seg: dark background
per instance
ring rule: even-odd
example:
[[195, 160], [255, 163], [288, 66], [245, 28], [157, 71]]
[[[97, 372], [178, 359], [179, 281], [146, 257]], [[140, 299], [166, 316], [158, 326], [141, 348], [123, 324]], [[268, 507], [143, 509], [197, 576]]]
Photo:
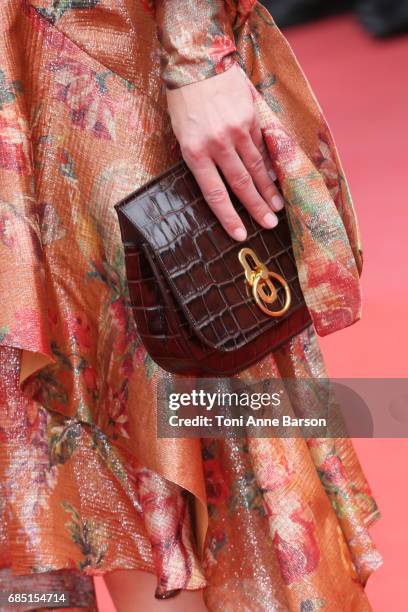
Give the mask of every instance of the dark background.
[[263, 4], [267, 7], [279, 27], [284, 27], [302, 23], [326, 16], [351, 11], [355, 14], [357, 18], [372, 35], [380, 37], [398, 34], [408, 30], [408, 0], [278, 0], [264, 0]]

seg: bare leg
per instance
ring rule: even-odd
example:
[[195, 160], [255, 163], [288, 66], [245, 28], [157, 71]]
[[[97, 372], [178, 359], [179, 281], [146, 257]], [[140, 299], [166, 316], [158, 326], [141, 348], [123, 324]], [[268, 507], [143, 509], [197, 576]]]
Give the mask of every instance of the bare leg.
[[117, 570], [104, 575], [105, 582], [118, 612], [192, 612], [207, 612], [202, 595], [202, 590], [192, 591], [182, 591], [174, 597], [162, 600], [158, 600], [154, 596], [156, 585], [156, 577], [148, 572], [136, 570]]

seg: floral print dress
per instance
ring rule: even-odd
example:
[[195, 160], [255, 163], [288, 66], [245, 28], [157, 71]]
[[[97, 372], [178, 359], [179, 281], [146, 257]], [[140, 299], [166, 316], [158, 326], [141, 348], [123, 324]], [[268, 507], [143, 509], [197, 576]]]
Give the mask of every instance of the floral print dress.
[[[118, 569], [142, 569], [157, 575], [156, 597], [175, 596], [181, 589], [202, 589], [209, 611], [365, 611], [371, 609], [363, 589], [368, 577], [382, 561], [367, 530], [379, 514], [349, 439], [161, 439], [156, 436], [156, 385], [164, 377], [175, 379], [151, 361], [140, 342], [130, 309], [120, 234], [114, 204], [181, 157], [166, 110], [165, 87], [180, 87], [239, 65], [249, 80], [265, 140], [286, 199], [300, 281], [314, 324], [274, 353], [239, 375], [243, 379], [326, 376], [316, 337], [350, 325], [360, 317], [361, 248], [352, 203], [330, 130], [292, 52], [267, 11], [255, 0], [116, 0], [3, 0], [1, 7], [0, 80], [0, 592], [54, 589], [67, 594], [66, 608], [95, 610], [92, 576]], [[292, 398], [295, 412], [313, 404], [316, 396], [312, 387], [309, 395]], [[36, 603], [20, 609], [39, 609]]]

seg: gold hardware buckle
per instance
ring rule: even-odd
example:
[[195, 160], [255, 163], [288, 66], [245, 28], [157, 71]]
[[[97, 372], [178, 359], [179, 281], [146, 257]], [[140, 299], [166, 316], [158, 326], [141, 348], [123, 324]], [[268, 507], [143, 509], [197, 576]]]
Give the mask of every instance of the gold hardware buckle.
[[[285, 279], [280, 275], [267, 269], [265, 265], [261, 262], [253, 250], [249, 248], [242, 248], [239, 252], [238, 256], [239, 260], [245, 271], [245, 276], [248, 283], [252, 288], [252, 294], [255, 301], [259, 308], [266, 314], [273, 317], [277, 317], [286, 313], [290, 306], [291, 302], [291, 296], [290, 289]], [[265, 304], [273, 304], [276, 300], [278, 296], [278, 292], [271, 279], [277, 280], [283, 288], [285, 292], [285, 302], [283, 307], [279, 310], [271, 310]]]

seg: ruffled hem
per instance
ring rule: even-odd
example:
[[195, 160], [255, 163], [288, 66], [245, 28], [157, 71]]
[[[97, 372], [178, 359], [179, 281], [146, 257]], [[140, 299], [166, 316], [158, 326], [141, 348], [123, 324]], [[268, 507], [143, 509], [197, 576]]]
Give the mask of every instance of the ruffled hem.
[[[15, 546], [17, 534], [14, 526], [6, 521], [6, 539], [0, 540], [9, 556], [8, 562], [0, 555], [0, 566], [11, 567], [16, 574], [25, 575], [30, 572], [79, 571], [88, 576], [99, 575], [119, 569], [138, 569], [156, 575], [158, 581], [155, 595], [159, 598], [176, 596], [179, 591], [203, 589], [211, 610], [222, 610], [216, 602], [217, 594], [226, 599], [216, 574], [211, 571], [211, 566], [216, 564], [222, 539], [221, 523], [229, 534], [234, 521], [229, 504], [230, 489], [247, 477], [247, 469], [237, 457], [248, 454], [254, 473], [251, 491], [256, 492], [244, 524], [235, 526], [244, 538], [246, 550], [250, 550], [248, 538], [251, 529], [258, 532], [257, 538], [269, 540], [268, 514], [281, 513], [290, 517], [292, 511], [303, 514], [302, 524], [308, 524], [309, 512], [297, 496], [287, 491], [281, 500], [262, 483], [265, 467], [270, 460], [281, 467], [284, 476], [290, 474], [290, 464], [296, 456], [302, 462], [303, 478], [313, 477], [311, 462], [308, 468], [299, 454], [298, 442], [293, 440], [283, 450], [279, 441], [251, 439], [236, 447], [214, 446], [214, 440], [203, 441], [205, 482], [209, 495], [207, 505], [210, 517], [204, 556], [200, 558], [197, 549], [197, 531], [195, 527], [194, 497], [186, 491], [139, 464], [119, 446], [112, 446], [104, 434], [94, 426], [47, 410], [22, 394], [17, 410], [18, 362], [16, 349], [2, 347], [0, 357], [3, 385], [8, 394], [3, 405], [10, 418], [10, 407], [14, 403], [14, 413], [9, 423], [3, 414], [0, 425], [4, 437], [0, 460], [3, 471], [7, 465], [6, 502], [8, 513], [18, 525], [24, 525], [23, 531], [19, 530], [20, 547]], [[376, 507], [354, 508], [350, 499], [346, 507], [349, 513], [347, 541], [354, 540], [353, 563], [346, 545], [342, 543], [345, 566], [342, 571], [359, 572], [362, 585], [382, 561], [364, 528], [380, 517]], [[311, 564], [316, 563], [316, 543], [311, 525], [306, 531], [303, 553]], [[26, 523], [27, 503], [31, 503], [36, 502], [28, 513], [31, 517], [36, 504], [45, 505], [48, 521], [42, 524], [38, 517], [31, 525]], [[276, 579], [276, 560], [283, 552], [275, 548], [273, 553], [263, 550], [261, 557], [266, 555]], [[22, 542], [34, 527], [38, 544], [33, 552]], [[325, 506], [324, 514], [318, 520], [326, 533], [334, 512]], [[351, 597], [351, 610], [362, 611], [362, 594]], [[165, 525], [167, 512], [171, 517], [178, 511], [178, 518], [166, 535]], [[48, 440], [47, 458], [56, 466], [44, 469], [44, 434]], [[116, 548], [110, 559], [104, 558], [107, 536]], [[16, 445], [16, 431], [27, 452], [24, 463]], [[180, 547], [174, 557], [165, 559], [170, 542]], [[318, 489], [308, 497], [322, 505], [322, 494]], [[82, 541], [80, 535], [84, 530], [95, 534], [88, 541]], [[174, 538], [177, 521], [183, 533], [177, 543]], [[75, 449], [70, 448], [68, 430], [75, 441]], [[98, 526], [98, 517], [103, 517], [104, 527]], [[327, 543], [323, 543], [324, 556], [328, 554]], [[336, 537], [339, 543], [343, 541], [340, 530]], [[9, 385], [13, 371], [15, 387]], [[60, 521], [61, 507], [67, 515]], [[59, 470], [59, 483], [52, 482]], [[18, 481], [13, 472], [23, 474]], [[224, 476], [218, 473], [220, 461]], [[283, 600], [282, 593], [272, 596]], [[27, 423], [27, 412], [33, 422]], [[285, 598], [288, 610], [292, 604]], [[59, 542], [65, 541], [63, 552]], [[27, 444], [34, 450], [31, 456]], [[231, 463], [238, 461], [233, 471]], [[190, 568], [186, 576], [185, 569], [189, 564]], [[229, 555], [221, 565], [228, 563]], [[181, 566], [179, 552], [183, 559]]]

